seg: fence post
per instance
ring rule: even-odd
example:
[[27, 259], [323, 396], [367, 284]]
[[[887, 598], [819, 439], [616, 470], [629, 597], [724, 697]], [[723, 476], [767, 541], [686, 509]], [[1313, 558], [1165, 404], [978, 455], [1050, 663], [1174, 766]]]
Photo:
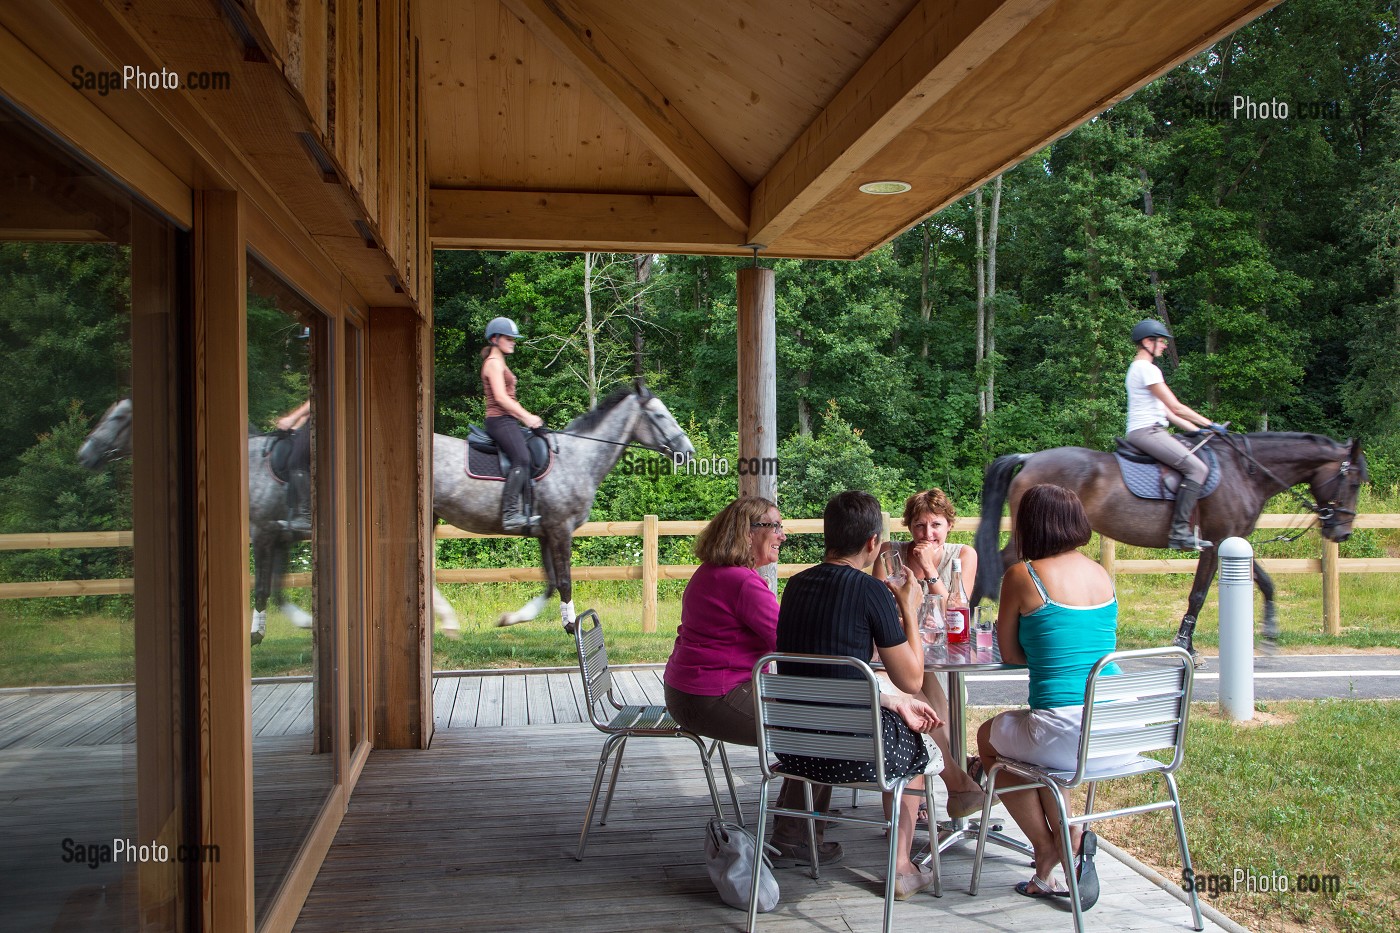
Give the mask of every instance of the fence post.
[[1322, 595], [1324, 614], [1325, 633], [1331, 636], [1340, 636], [1340, 601], [1339, 546], [1337, 542], [1324, 539], [1322, 554]]
[[644, 634], [657, 632], [658, 610], [659, 542], [659, 520], [657, 515], [647, 513], [643, 519], [642, 579], [643, 591], [642, 624]]
[[1116, 585], [1115, 563], [1116, 559], [1116, 540], [1100, 534], [1100, 564]]

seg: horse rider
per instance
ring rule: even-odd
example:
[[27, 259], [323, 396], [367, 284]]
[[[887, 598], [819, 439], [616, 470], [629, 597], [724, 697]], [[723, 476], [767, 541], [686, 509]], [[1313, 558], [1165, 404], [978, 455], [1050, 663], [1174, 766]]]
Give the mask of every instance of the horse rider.
[[1195, 550], [1213, 547], [1212, 542], [1198, 539], [1190, 523], [1191, 512], [1200, 495], [1209, 471], [1206, 463], [1184, 447], [1165, 430], [1168, 422], [1188, 431], [1206, 428], [1220, 434], [1226, 434], [1226, 427], [1208, 419], [1179, 401], [1165, 382], [1161, 371], [1154, 361], [1167, 349], [1172, 336], [1160, 322], [1146, 318], [1131, 330], [1131, 339], [1137, 349], [1126, 376], [1127, 398], [1127, 442], [1182, 475], [1170, 527], [1168, 547], [1177, 550]]
[[288, 458], [288, 474], [286, 488], [288, 518], [279, 523], [285, 533], [296, 536], [311, 534], [311, 489], [310, 480], [311, 430], [310, 421], [311, 403], [309, 399], [277, 420], [276, 427], [280, 430], [289, 432], [291, 446]]
[[490, 321], [485, 330], [486, 345], [481, 352], [483, 362], [481, 372], [485, 401], [485, 430], [510, 459], [511, 464], [502, 497], [502, 527], [508, 533], [534, 534], [541, 516], [523, 514], [521, 505], [522, 497], [529, 474], [531, 459], [520, 427], [529, 427], [537, 436], [544, 437], [547, 433], [544, 420], [526, 409], [517, 401], [517, 378], [506, 363], [506, 357], [515, 352], [520, 333], [514, 321], [506, 317], [496, 317]]

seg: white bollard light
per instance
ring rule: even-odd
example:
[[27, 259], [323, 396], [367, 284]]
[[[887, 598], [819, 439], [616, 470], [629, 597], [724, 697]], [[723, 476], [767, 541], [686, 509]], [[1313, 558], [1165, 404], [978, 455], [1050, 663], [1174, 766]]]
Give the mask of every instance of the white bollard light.
[[1253, 654], [1253, 615], [1254, 609], [1253, 554], [1250, 542], [1238, 537], [1230, 537], [1218, 545], [1219, 563], [1219, 630], [1220, 658], [1219, 703], [1224, 714], [1233, 721], [1252, 720], [1254, 713]]

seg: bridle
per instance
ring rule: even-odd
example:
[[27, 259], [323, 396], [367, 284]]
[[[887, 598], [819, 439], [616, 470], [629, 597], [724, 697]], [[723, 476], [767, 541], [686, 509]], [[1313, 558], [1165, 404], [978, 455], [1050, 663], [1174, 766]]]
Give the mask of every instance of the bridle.
[[[1317, 498], [1310, 498], [1299, 493], [1293, 484], [1286, 483], [1254, 457], [1249, 449], [1250, 445], [1247, 437], [1226, 434], [1222, 436], [1235, 452], [1248, 462], [1250, 474], [1257, 469], [1279, 486], [1279, 491], [1287, 491], [1309, 512], [1316, 515], [1324, 529], [1330, 529], [1341, 523], [1341, 516], [1356, 516], [1356, 510], [1344, 507], [1336, 497], [1336, 491], [1341, 488], [1341, 480], [1357, 467], [1346, 455], [1338, 461], [1338, 471], [1324, 484], [1317, 487]], [[1292, 541], [1294, 537], [1280, 536], [1276, 540]], [[1298, 534], [1305, 532], [1305, 527]]]
[[554, 435], [567, 436], [598, 443], [662, 453], [669, 457], [673, 457], [687, 439], [684, 430], [679, 428], [675, 433], [668, 433], [661, 416], [650, 408], [650, 404], [657, 396], [648, 395], [640, 401], [641, 413], [647, 417], [656, 437], [662, 438], [658, 445], [649, 445], [631, 441], [620, 441], [604, 438], [582, 435], [566, 431], [550, 431]]

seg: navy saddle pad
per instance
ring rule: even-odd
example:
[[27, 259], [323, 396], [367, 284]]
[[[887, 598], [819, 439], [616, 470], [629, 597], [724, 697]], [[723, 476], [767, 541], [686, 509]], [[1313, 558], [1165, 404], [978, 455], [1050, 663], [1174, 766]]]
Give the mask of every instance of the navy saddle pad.
[[275, 478], [279, 481], [286, 483], [288, 476], [288, 466], [291, 450], [291, 432], [280, 430], [264, 435], [264, 442], [261, 448], [261, 456], [268, 461], [268, 465]]
[[[1177, 487], [1181, 479], [1181, 474], [1163, 465], [1119, 438], [1114, 455], [1119, 465], [1125, 484], [1133, 495], [1143, 499], [1175, 500]], [[1221, 480], [1218, 458], [1208, 443], [1194, 453], [1207, 464], [1209, 472], [1200, 497], [1209, 496], [1218, 486]], [[1171, 435], [1187, 449], [1199, 442], [1199, 436]]]
[[[474, 424], [469, 426], [467, 441], [467, 460], [465, 468], [468, 475], [480, 479], [503, 479], [510, 467], [509, 459], [497, 446], [483, 428]], [[532, 478], [538, 480], [547, 473], [552, 463], [553, 453], [546, 440], [535, 435], [527, 429], [522, 429], [532, 461]]]

